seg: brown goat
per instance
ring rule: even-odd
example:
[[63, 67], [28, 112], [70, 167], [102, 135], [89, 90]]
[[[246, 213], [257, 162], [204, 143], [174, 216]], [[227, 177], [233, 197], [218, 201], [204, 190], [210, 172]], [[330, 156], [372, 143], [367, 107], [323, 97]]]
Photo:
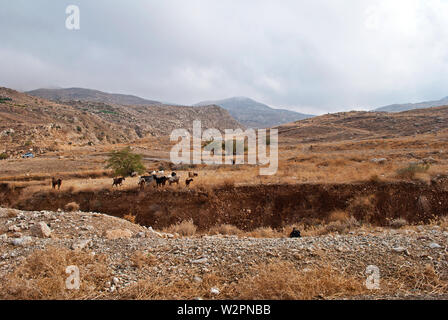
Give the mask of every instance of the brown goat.
[[122, 186], [123, 182], [124, 180], [125, 182], [125, 178], [121, 177], [117, 178], [113, 178], [113, 183], [112, 187], [116, 186], [119, 187], [117, 186]]
[[53, 177], [52, 180], [52, 188], [55, 189], [56, 189], [56, 185], [58, 188], [58, 190], [60, 190], [62, 183], [62, 179], [58, 178], [60, 179], [57, 179]]
[[189, 172], [188, 175], [189, 178], [197, 177], [198, 175], [198, 173], [193, 172]]

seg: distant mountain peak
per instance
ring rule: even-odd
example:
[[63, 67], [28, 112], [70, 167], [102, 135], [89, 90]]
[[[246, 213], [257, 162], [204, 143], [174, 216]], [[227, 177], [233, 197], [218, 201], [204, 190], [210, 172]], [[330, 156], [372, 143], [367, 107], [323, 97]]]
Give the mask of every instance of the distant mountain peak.
[[232, 116], [241, 123], [248, 127], [259, 128], [268, 128], [273, 127], [293, 121], [301, 120], [312, 117], [313, 115], [302, 114], [294, 111], [277, 109], [272, 108], [269, 106], [247, 97], [241, 96], [219, 100], [215, 100], [199, 102], [194, 106], [217, 105], [229, 111]]
[[422, 109], [427, 108], [444, 106], [448, 105], [448, 96], [438, 100], [434, 101], [430, 101], [415, 103], [394, 104], [378, 108], [372, 111], [393, 112], [399, 112], [411, 110], [416, 109]]

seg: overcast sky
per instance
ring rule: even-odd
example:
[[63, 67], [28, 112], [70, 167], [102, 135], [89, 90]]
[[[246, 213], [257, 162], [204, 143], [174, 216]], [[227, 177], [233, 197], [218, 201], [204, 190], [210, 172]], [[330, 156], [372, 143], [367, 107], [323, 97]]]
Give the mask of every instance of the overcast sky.
[[[236, 96], [247, 96], [270, 105], [313, 114], [346, 110], [372, 108], [394, 103], [414, 102], [439, 99], [448, 95], [448, 0], [271, 0], [131, 0], [127, 1], [93, 0], [69, 1], [57, 0], [0, 0], [0, 86], [10, 87], [21, 91], [50, 86], [91, 88], [111, 92], [128, 93], [159, 101], [187, 104]], [[71, 4], [79, 5], [81, 20], [80, 30], [72, 31], [65, 29], [66, 7]]]

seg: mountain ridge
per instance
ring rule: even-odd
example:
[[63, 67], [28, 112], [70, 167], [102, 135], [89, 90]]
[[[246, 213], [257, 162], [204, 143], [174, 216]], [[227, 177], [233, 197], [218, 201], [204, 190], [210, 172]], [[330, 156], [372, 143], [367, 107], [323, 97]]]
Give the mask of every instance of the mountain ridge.
[[422, 109], [435, 107], [439, 107], [448, 105], [448, 96], [439, 100], [427, 101], [420, 102], [416, 103], [393, 104], [377, 108], [371, 111], [386, 112], [399, 112], [417, 109]]
[[134, 95], [113, 93], [104, 92], [99, 90], [83, 88], [74, 87], [70, 88], [43, 88], [24, 92], [27, 94], [49, 100], [60, 102], [64, 102], [76, 100], [82, 101], [110, 103], [121, 105], [161, 105], [162, 103], [158, 101], [145, 99]]
[[219, 100], [212, 100], [204, 101], [194, 104], [194, 106], [217, 105], [229, 111], [230, 115], [234, 117], [238, 121], [247, 127], [262, 128], [268, 128], [291, 122], [306, 119], [315, 116], [284, 109], [276, 109], [247, 97], [240, 96]]

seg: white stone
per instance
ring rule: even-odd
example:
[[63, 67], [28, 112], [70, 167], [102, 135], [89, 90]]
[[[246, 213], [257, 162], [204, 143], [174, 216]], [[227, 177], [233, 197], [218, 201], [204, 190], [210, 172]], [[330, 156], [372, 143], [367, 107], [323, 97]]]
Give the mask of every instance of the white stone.
[[219, 295], [220, 294], [220, 290], [218, 288], [214, 287], [212, 289], [211, 287], [210, 293], [215, 295]]
[[52, 232], [51, 230], [45, 222], [40, 222], [35, 225], [31, 228], [32, 235], [41, 238], [48, 238], [50, 237]]
[[428, 246], [433, 249], [438, 249], [443, 247], [436, 243], [432, 243]]

